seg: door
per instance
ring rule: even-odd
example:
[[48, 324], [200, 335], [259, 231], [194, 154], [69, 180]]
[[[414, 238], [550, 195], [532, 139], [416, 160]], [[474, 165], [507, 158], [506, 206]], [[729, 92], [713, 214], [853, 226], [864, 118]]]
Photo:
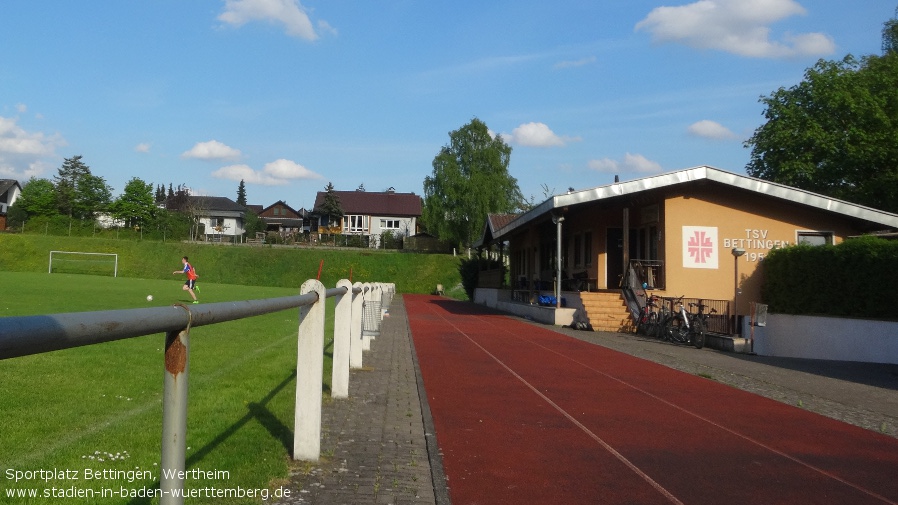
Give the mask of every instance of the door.
[[[624, 273], [623, 262], [624, 255], [623, 244], [623, 228], [608, 228], [606, 235], [606, 286], [610, 289], [620, 288]], [[637, 229], [630, 229], [629, 236], [629, 249], [631, 258], [637, 249], [638, 241]]]

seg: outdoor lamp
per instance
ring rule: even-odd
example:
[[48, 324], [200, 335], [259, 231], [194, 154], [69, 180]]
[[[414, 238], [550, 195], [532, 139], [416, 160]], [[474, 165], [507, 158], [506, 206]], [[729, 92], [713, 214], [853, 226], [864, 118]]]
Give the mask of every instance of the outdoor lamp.
[[731, 251], [734, 257], [734, 305], [735, 303], [735, 298], [739, 295], [741, 291], [739, 287], [738, 268], [738, 262], [739, 258], [745, 254], [745, 249], [737, 247], [734, 247]]

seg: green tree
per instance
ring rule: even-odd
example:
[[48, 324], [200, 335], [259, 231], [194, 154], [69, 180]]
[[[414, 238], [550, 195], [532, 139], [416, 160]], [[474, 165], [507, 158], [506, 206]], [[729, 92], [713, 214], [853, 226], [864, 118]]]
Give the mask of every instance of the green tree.
[[80, 154], [71, 158], [65, 158], [63, 163], [54, 179], [54, 182], [57, 194], [57, 201], [60, 213], [70, 217], [74, 217], [77, 196], [76, 195], [78, 185], [83, 178], [91, 173], [88, 166], [81, 161], [82, 157]]
[[160, 184], [156, 188], [154, 196], [155, 203], [159, 204], [165, 202], [166, 198], [166, 195], [164, 186]]
[[250, 210], [247, 210], [244, 217], [244, 228], [246, 236], [250, 238], [255, 238], [255, 234], [266, 230], [266, 224], [257, 214]]
[[27, 217], [40, 216], [52, 216], [58, 214], [57, 197], [56, 189], [53, 183], [47, 179], [31, 177], [24, 185], [20, 196], [16, 201], [13, 207], [24, 211]]
[[449, 133], [450, 141], [433, 160], [433, 173], [424, 179], [424, 206], [422, 220], [427, 230], [448, 242], [466, 247], [473, 243], [482, 229], [488, 213], [507, 213], [519, 210], [525, 201], [515, 178], [508, 173], [511, 149], [500, 137], [491, 135], [485, 123], [475, 117], [471, 122], [456, 130]]
[[760, 100], [766, 107], [764, 114], [766, 120], [744, 144], [752, 150], [747, 169], [749, 175], [892, 212], [898, 212], [898, 52], [891, 51], [881, 56], [870, 55], [858, 60], [849, 55], [840, 61], [821, 60], [806, 72], [803, 82], [788, 89], [782, 88]]
[[78, 155], [71, 158], [66, 158], [54, 179], [58, 207], [61, 214], [78, 219], [92, 219], [97, 212], [105, 211], [112, 200], [112, 190], [103, 178], [92, 174], [89, 167], [82, 160], [82, 156]]
[[236, 202], [240, 205], [245, 207], [247, 204], [245, 183], [243, 179], [241, 179], [238, 187], [237, 194], [237, 198]]
[[344, 214], [339, 197], [336, 193], [333, 185], [330, 181], [325, 188], [325, 193], [322, 204], [319, 208], [315, 209], [316, 212], [328, 216], [327, 226], [335, 226], [340, 223]]
[[885, 22], [882, 32], [882, 48], [883, 54], [898, 53], [898, 8], [896, 8], [896, 17]]
[[110, 210], [114, 218], [124, 221], [128, 227], [138, 226], [143, 227], [151, 220], [156, 209], [153, 185], [135, 177], [127, 183], [122, 194], [110, 205]]
[[113, 200], [112, 195], [112, 188], [108, 185], [103, 177], [88, 174], [79, 181], [76, 191], [75, 208], [75, 217], [82, 219], [91, 219], [95, 218], [97, 213], [106, 211]]

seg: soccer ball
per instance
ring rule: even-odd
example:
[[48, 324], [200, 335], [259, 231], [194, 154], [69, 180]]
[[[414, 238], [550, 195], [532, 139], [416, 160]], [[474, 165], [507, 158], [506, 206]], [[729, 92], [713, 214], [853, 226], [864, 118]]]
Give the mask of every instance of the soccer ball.
[[147, 301], [151, 301], [153, 300], [153, 296], [151, 295], [149, 295], [146, 297]]

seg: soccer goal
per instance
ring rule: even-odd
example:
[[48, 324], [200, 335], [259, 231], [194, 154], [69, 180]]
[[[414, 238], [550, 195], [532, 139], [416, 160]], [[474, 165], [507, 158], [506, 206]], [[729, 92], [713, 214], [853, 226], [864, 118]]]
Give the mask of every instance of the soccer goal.
[[113, 253], [80, 252], [74, 251], [50, 251], [49, 256], [49, 269], [48, 273], [75, 273], [99, 275], [107, 275], [111, 273], [117, 278], [118, 259], [118, 254]]

